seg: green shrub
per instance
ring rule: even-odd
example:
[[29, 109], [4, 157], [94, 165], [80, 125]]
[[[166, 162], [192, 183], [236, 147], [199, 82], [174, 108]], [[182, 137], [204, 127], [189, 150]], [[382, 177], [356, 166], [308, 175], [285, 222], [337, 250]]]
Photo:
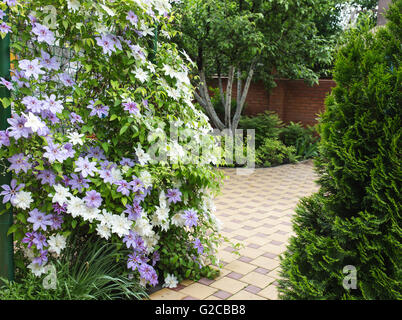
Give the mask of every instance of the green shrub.
[[[401, 162], [401, 139], [402, 95], [401, 87], [402, 71], [400, 60], [402, 55], [401, 36], [402, 0], [397, 0], [391, 5], [388, 25], [373, 32], [367, 24], [348, 32], [345, 44], [340, 47], [336, 60], [334, 74], [337, 85], [326, 101], [327, 110], [322, 116], [319, 127], [321, 136], [320, 155], [316, 162], [317, 171], [320, 175], [320, 192], [302, 200], [298, 207], [294, 221], [295, 237], [290, 238], [290, 244], [281, 261], [282, 270], [279, 285], [280, 297], [286, 299], [402, 299], [402, 250], [401, 183], [402, 179]], [[356, 288], [345, 286], [354, 284], [345, 276], [354, 276], [348, 272], [344, 273], [345, 266], [353, 266], [356, 270]]]
[[266, 167], [269, 167], [282, 164], [288, 163], [292, 163], [296, 161], [296, 153], [295, 155], [296, 149], [292, 146], [288, 147], [284, 145], [281, 141], [275, 139], [269, 138], [265, 138], [263, 144], [257, 149], [256, 154], [256, 164], [262, 165]]
[[298, 159], [302, 160], [307, 159], [314, 157], [318, 154], [317, 142], [319, 138], [313, 134], [315, 133], [315, 128], [309, 126], [306, 128], [299, 123], [290, 122], [290, 124], [282, 128], [280, 135], [280, 140], [287, 146], [293, 146], [296, 148], [296, 152]]
[[314, 127], [307, 126], [309, 127], [305, 128], [301, 123], [298, 123], [290, 122], [287, 126], [283, 127], [281, 131], [279, 136], [281, 141], [287, 146], [296, 145], [297, 141], [301, 138], [302, 138], [309, 141], [309, 142], [313, 142], [317, 139], [315, 138], [314, 137], [314, 131], [315, 131]]
[[305, 139], [302, 137], [297, 140], [295, 145], [296, 153], [298, 160], [303, 160], [312, 158], [317, 156], [318, 154], [318, 146], [317, 141], [313, 142], [310, 142], [309, 139]]
[[283, 123], [275, 112], [269, 111], [265, 111], [265, 112], [253, 117], [246, 116], [241, 118], [239, 124], [239, 128], [246, 130], [247, 129], [255, 129], [255, 146], [257, 150], [263, 143], [266, 138], [274, 139], [278, 139], [280, 134]]

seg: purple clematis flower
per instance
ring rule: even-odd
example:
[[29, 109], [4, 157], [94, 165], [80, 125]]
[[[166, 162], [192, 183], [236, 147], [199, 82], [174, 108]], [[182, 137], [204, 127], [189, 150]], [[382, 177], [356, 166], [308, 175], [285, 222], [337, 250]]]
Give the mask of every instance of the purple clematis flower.
[[26, 220], [34, 225], [33, 226], [33, 230], [36, 231], [41, 228], [42, 230], [46, 231], [48, 226], [52, 225], [51, 216], [52, 215], [47, 215], [44, 213], [35, 208], [35, 209], [29, 212], [30, 217]]
[[4, 190], [0, 193], [0, 195], [4, 196], [3, 199], [3, 203], [5, 203], [9, 201], [13, 204], [13, 201], [16, 194], [19, 190], [25, 186], [24, 184], [21, 184], [17, 186], [17, 181], [16, 179], [12, 179], [10, 186], [5, 184], [0, 187]]
[[57, 203], [53, 203], [52, 206], [54, 210], [58, 215], [62, 213], [65, 213], [67, 210], [67, 204], [60, 205], [60, 204], [56, 202]]
[[101, 148], [97, 146], [95, 147], [90, 147], [88, 155], [88, 157], [97, 159], [101, 160], [106, 159], [106, 157], [103, 151], [103, 150], [99, 149]]
[[34, 232], [33, 244], [35, 245], [38, 250], [43, 250], [43, 248], [48, 246], [48, 244], [46, 240], [46, 238], [42, 233], [38, 232]]
[[127, 15], [126, 19], [131, 22], [134, 26], [135, 25], [138, 23], [138, 18], [136, 14], [131, 10], [130, 10]]
[[60, 75], [59, 74], [59, 79], [65, 86], [70, 87], [74, 86], [75, 85], [75, 81], [73, 80], [69, 74], [65, 73], [64, 73]]
[[117, 168], [117, 164], [114, 163], [107, 160], [106, 160], [101, 163], [101, 169], [104, 170], [109, 170], [107, 169], [111, 170], [113, 168]]
[[75, 161], [75, 163], [76, 167], [75, 172], [81, 172], [82, 176], [85, 178], [88, 176], [94, 176], [94, 173], [98, 171], [96, 168], [96, 163], [94, 162], [89, 161], [88, 157], [82, 158], [83, 157], [79, 157], [77, 161]]
[[7, 24], [5, 22], [1, 22], [3, 23], [0, 23], [0, 32], [2, 33], [9, 34], [7, 33], [11, 32], [11, 27]]
[[142, 181], [138, 178], [134, 176], [133, 177], [133, 181], [130, 182], [130, 185], [134, 193], [135, 192], [140, 192], [144, 190], [144, 185]]
[[134, 271], [140, 266], [142, 262], [140, 256], [136, 253], [134, 252], [133, 254], [129, 254], [128, 257], [127, 267], [128, 269], [132, 269]]
[[28, 161], [25, 160], [25, 155], [22, 153], [21, 153], [13, 155], [10, 159], [9, 157], [8, 160], [11, 164], [12, 165], [8, 168], [11, 170], [13, 170], [18, 174], [22, 169], [26, 174], [29, 168], [30, 170], [31, 166]]
[[102, 46], [103, 53], [108, 55], [110, 56], [112, 52], [115, 52], [114, 43], [115, 42], [111, 39], [110, 35], [102, 35], [102, 37], [97, 37], [96, 39], [97, 43], [101, 48]]
[[135, 201], [134, 200], [133, 205], [126, 205], [126, 210], [123, 212], [128, 214], [128, 219], [134, 221], [140, 218], [142, 214], [143, 210], [139, 203], [140, 202]]
[[153, 284], [157, 283], [157, 276], [155, 281], [155, 278], [156, 272], [153, 267], [145, 263], [142, 263], [138, 268], [140, 275], [140, 277]]
[[16, 82], [18, 87], [20, 88], [25, 86], [27, 87], [31, 86], [28, 84], [30, 83], [25, 81], [26, 79], [24, 72], [16, 70], [14, 70], [11, 79]]
[[135, 241], [133, 248], [134, 246], [134, 249], [138, 252], [143, 252], [147, 249], [145, 247], [145, 243], [142, 237], [138, 236], [136, 237], [134, 243]]
[[40, 42], [45, 42], [50, 45], [54, 45], [53, 44], [55, 40], [55, 37], [53, 32], [49, 30], [49, 28], [45, 26], [38, 23], [35, 23], [33, 29], [32, 27], [32, 31], [37, 37], [37, 41]]
[[86, 192], [86, 197], [84, 197], [84, 201], [85, 201], [87, 206], [91, 208], [99, 208], [102, 203], [103, 200], [100, 194], [100, 193], [97, 192], [93, 190]]
[[185, 225], [186, 225], [191, 228], [191, 227], [196, 226], [197, 226], [198, 219], [198, 215], [197, 214], [194, 210], [190, 209], [184, 211], [184, 215], [183, 213], [182, 216], [185, 220]]
[[81, 174], [79, 175], [72, 173], [71, 175], [72, 179], [69, 181], [69, 185], [74, 189], [79, 190], [77, 191], [82, 192], [82, 189], [85, 188], [89, 188], [89, 186], [88, 182], [90, 182], [90, 180], [89, 179], [85, 179]]
[[11, 82], [1, 77], [0, 78], [0, 84], [4, 85], [8, 90], [13, 90], [13, 86]]
[[104, 118], [108, 115], [109, 111], [109, 108], [110, 107], [99, 104], [95, 105], [93, 101], [91, 101], [91, 104], [86, 107], [93, 111], [89, 114], [89, 116], [93, 116], [97, 115], [100, 118]]
[[9, 7], [12, 7], [16, 5], [17, 4], [17, 0], [5, 0], [2, 2], [6, 3]]
[[128, 235], [126, 235], [123, 239], [123, 243], [125, 243], [127, 247], [128, 248], [132, 247], [134, 250], [136, 247], [136, 241], [137, 237], [139, 237], [137, 233], [131, 230], [130, 230]]
[[125, 166], [132, 167], [136, 164], [135, 163], [132, 159], [126, 158], [123, 157], [121, 161], [120, 160], [120, 165]]
[[22, 99], [22, 104], [24, 104], [26, 106], [27, 110], [32, 112], [33, 113], [37, 114], [44, 110], [43, 102], [39, 100], [35, 97], [31, 96], [27, 96]]
[[46, 250], [41, 250], [39, 256], [34, 258], [32, 261], [32, 262], [37, 264], [41, 266], [47, 263], [48, 259], [47, 255], [48, 253], [48, 251]]
[[71, 123], [84, 123], [84, 121], [83, 121], [81, 116], [73, 112], [71, 112], [70, 115]]
[[17, 114], [13, 114], [11, 118], [7, 119], [7, 121], [10, 125], [9, 129], [8, 127], [9, 136], [14, 138], [15, 140], [19, 140], [21, 137], [28, 138], [30, 133], [32, 133], [31, 129], [25, 127], [26, 119], [23, 115], [21, 117]]
[[167, 196], [169, 204], [170, 203], [176, 203], [181, 201], [181, 196], [182, 194], [179, 189], [169, 189], [167, 192], [166, 196]]
[[55, 95], [53, 94], [49, 96], [51, 97], [46, 97], [45, 103], [44, 101], [43, 104], [43, 108], [50, 111], [50, 112], [54, 114], [61, 113], [63, 110], [63, 106], [61, 101], [57, 100]]
[[150, 275], [149, 284], [152, 286], [156, 286], [158, 283], [158, 277], [155, 271], [154, 273], [152, 273], [151, 277]]
[[74, 151], [72, 143], [66, 143], [64, 146], [63, 144], [64, 154], [65, 159], [70, 158], [74, 158], [75, 153], [75, 149]]
[[118, 185], [117, 192], [119, 192], [126, 196], [129, 196], [130, 194], [130, 185], [127, 181], [123, 180], [121, 180], [114, 183], [117, 185]]
[[45, 119], [48, 119], [52, 124], [59, 123], [60, 121], [60, 120], [56, 115], [49, 110], [43, 110], [41, 113], [41, 117]]
[[28, 246], [26, 247], [31, 248], [33, 244], [34, 245], [35, 236], [35, 232], [32, 233], [28, 232], [27, 232], [21, 242], [24, 243], [28, 244]]
[[35, 59], [31, 61], [29, 60], [21, 60], [19, 63], [19, 67], [23, 70], [26, 77], [29, 78], [32, 76], [37, 80], [41, 74], [45, 74], [45, 73], [42, 69], [41, 71], [41, 66], [39, 60], [37, 59]]
[[104, 169], [99, 172], [100, 173], [100, 177], [104, 180], [105, 183], [111, 183], [111, 184], [115, 182], [115, 181], [112, 174], [111, 169]]
[[160, 261], [160, 255], [158, 251], [156, 251], [153, 253], [152, 260], [152, 266], [155, 266], [158, 261]]
[[3, 145], [6, 146], [10, 146], [9, 132], [5, 130], [1, 130], [0, 133], [0, 149]]
[[50, 130], [46, 125], [43, 127], [38, 129], [37, 133], [39, 136], [46, 137], [50, 134]]
[[51, 186], [55, 184], [56, 175], [50, 170], [42, 170], [44, 171], [40, 171], [40, 172], [37, 177], [37, 178], [41, 180], [42, 185], [44, 184], [48, 184]]
[[112, 34], [109, 34], [109, 37], [112, 42], [112, 43], [115, 47], [116, 48], [120, 50], [122, 50], [122, 47], [120, 39], [124, 39], [122, 37], [118, 37]]
[[50, 227], [52, 230], [56, 230], [61, 229], [61, 226], [63, 222], [63, 217], [59, 214], [53, 214], [52, 213], [50, 221], [53, 223], [50, 226]]
[[196, 249], [197, 249], [198, 254], [203, 254], [204, 247], [203, 246], [201, 243], [200, 239], [196, 238], [193, 242], [194, 246], [192, 246]]
[[135, 193], [134, 200], [135, 201], [139, 203], [140, 203], [145, 200], [145, 198], [147, 195], [147, 189], [142, 189], [140, 190]]
[[139, 110], [137, 106], [137, 103], [133, 102], [126, 102], [128, 103], [123, 103], [124, 108], [125, 106], [124, 110], [129, 112], [129, 114], [139, 114]]
[[51, 142], [49, 142], [47, 147], [46, 145], [44, 148], [46, 151], [43, 155], [44, 157], [48, 159], [50, 163], [54, 163], [56, 160], [62, 163], [66, 158], [66, 150], [60, 146], [59, 144], [55, 144]]
[[57, 60], [56, 57], [52, 57], [46, 52], [42, 50], [41, 52], [42, 56], [42, 59], [40, 60], [42, 67], [43, 67], [49, 70], [49, 71], [54, 70], [56, 71], [60, 69], [60, 64]]

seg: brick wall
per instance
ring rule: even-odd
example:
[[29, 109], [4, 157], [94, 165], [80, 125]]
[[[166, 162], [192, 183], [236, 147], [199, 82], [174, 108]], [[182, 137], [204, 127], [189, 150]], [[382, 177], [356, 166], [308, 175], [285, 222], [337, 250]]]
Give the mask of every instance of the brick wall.
[[[310, 86], [302, 80], [275, 79], [277, 86], [269, 93], [261, 82], [252, 83], [246, 101], [245, 115], [254, 115], [269, 110], [277, 112], [281, 119], [287, 123], [291, 121], [296, 122], [300, 122], [306, 125], [312, 125], [316, 123], [317, 114], [323, 111], [325, 107], [324, 102], [327, 95], [335, 85], [334, 80], [320, 80], [318, 85]], [[236, 98], [236, 83], [233, 84], [233, 98]], [[217, 87], [217, 80], [211, 80], [210, 85]], [[224, 87], [226, 89], [226, 81], [223, 81]]]

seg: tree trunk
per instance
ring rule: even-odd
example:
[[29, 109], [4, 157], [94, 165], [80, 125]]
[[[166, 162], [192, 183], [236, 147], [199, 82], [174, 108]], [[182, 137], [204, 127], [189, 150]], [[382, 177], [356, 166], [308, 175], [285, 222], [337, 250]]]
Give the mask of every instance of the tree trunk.
[[221, 102], [223, 107], [224, 107], [226, 103], [225, 100], [225, 93], [223, 89], [223, 86], [221, 74], [218, 75], [218, 80], [220, 95]]
[[235, 67], [234, 66], [230, 66], [228, 80], [226, 92], [225, 115], [225, 127], [231, 130], [231, 108], [232, 92], [235, 69]]
[[199, 95], [196, 91], [194, 94], [196, 99], [204, 109], [205, 109], [209, 116], [215, 127], [221, 130], [225, 128], [225, 126], [219, 118], [213, 106], [209, 95], [208, 88], [205, 75], [205, 71], [203, 68], [200, 73], [200, 78], [201, 82], [198, 89], [199, 89], [200, 94]]
[[221, 66], [219, 61], [217, 61], [217, 66], [218, 82], [220, 97], [221, 102], [222, 106], [225, 106], [225, 95], [224, 93], [222, 79]]
[[241, 95], [241, 99], [237, 101], [239, 101], [239, 102], [236, 107], [236, 111], [234, 116], [233, 118], [232, 127], [231, 125], [232, 130], [236, 130], [238, 126], [243, 108], [245, 103], [246, 99], [249, 89], [254, 73], [256, 65], [256, 61], [253, 61], [250, 67], [248, 75], [243, 91]]
[[236, 105], [240, 105], [241, 96], [242, 88], [241, 71], [239, 68], [237, 71], [237, 101]]

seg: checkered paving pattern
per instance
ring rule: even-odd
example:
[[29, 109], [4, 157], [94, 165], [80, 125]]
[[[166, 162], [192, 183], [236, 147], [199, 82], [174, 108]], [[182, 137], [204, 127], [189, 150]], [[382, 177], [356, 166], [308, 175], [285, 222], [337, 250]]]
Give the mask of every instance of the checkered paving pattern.
[[236, 169], [223, 169], [226, 177], [222, 193], [215, 201], [217, 209], [216, 215], [223, 223], [222, 234], [236, 243], [240, 243], [245, 246], [239, 251], [241, 256], [234, 254], [231, 245], [224, 244], [219, 251], [220, 260], [224, 266], [219, 277], [213, 280], [203, 278], [197, 282], [186, 280], [181, 283], [174, 289], [165, 288], [154, 293], [149, 297], [154, 300], [264, 300], [269, 299], [274, 300], [278, 298], [277, 285], [279, 262], [279, 255], [285, 251], [289, 237], [293, 234], [291, 220], [296, 206], [300, 198], [312, 194], [318, 190], [318, 185], [314, 182], [316, 178], [311, 161], [295, 164], [285, 165], [272, 168], [266, 168], [256, 169], [252, 175], [238, 175]]

